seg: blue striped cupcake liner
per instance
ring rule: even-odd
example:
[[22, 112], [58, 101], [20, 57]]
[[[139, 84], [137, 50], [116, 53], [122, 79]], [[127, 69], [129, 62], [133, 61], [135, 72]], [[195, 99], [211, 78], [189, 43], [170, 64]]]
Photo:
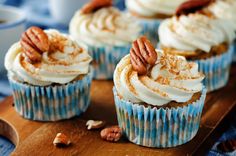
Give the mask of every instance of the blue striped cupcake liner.
[[142, 29], [141, 33], [144, 35], [151, 41], [153, 45], [156, 45], [159, 40], [158, 33], [158, 29], [161, 22], [161, 20], [157, 19], [142, 19], [136, 18]]
[[125, 9], [125, 0], [113, 0], [113, 5], [114, 5], [120, 9], [123, 10]]
[[230, 46], [229, 50], [225, 53], [218, 56], [213, 57], [206, 59], [193, 61], [199, 64], [199, 71], [201, 71], [205, 76], [205, 80], [204, 78], [203, 83], [206, 87], [209, 92], [212, 91], [219, 89], [225, 86], [226, 86], [227, 83], [229, 78], [230, 70], [234, 48], [233, 46]]
[[93, 59], [92, 65], [94, 70], [93, 74], [93, 78], [96, 79], [112, 79], [115, 68], [118, 63], [123, 57], [129, 53], [130, 49], [131, 46], [129, 44], [128, 46], [118, 47], [119, 46], [114, 46], [98, 47], [88, 46], [88, 50]]
[[236, 62], [236, 39], [233, 44], [234, 51], [233, 49], [234, 52], [233, 57], [233, 62]]
[[23, 83], [21, 83], [9, 76], [9, 80], [13, 93], [15, 109], [20, 115], [27, 119], [35, 120], [40, 121], [55, 121], [59, 120], [73, 118], [71, 117], [77, 116], [86, 111], [89, 105], [90, 101], [90, 86], [92, 78], [91, 72], [85, 76], [82, 80], [75, 81], [64, 85], [46, 86], [35, 86]]
[[142, 105], [132, 103], [121, 99], [117, 94], [116, 89], [113, 88], [117, 115], [119, 125], [122, 129], [127, 138], [132, 142], [139, 145], [149, 147], [156, 147], [160, 148], [173, 147], [183, 144], [189, 141], [196, 135], [199, 128], [202, 110], [203, 110], [206, 93], [206, 89], [203, 89], [201, 97], [197, 101], [187, 105], [188, 106], [173, 108], [151, 108], [150, 106], [146, 107]]

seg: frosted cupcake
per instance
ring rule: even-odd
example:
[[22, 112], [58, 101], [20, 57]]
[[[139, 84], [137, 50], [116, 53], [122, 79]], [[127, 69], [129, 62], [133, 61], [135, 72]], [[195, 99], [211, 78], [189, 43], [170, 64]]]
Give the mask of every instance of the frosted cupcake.
[[157, 43], [158, 39], [158, 28], [161, 21], [166, 18], [170, 17], [174, 15], [176, 8], [183, 2], [187, 0], [171, 0], [173, 1], [165, 0], [167, 1], [161, 0], [126, 0], [126, 6], [129, 13], [136, 18], [142, 27], [142, 33], [148, 37], [154, 45]]
[[[207, 87], [208, 91], [212, 91], [221, 88], [227, 84], [229, 75], [230, 66], [231, 66], [233, 50], [232, 43], [235, 38], [234, 27], [231, 21], [221, 19], [217, 19], [210, 15], [205, 13], [201, 10], [196, 10], [207, 5], [207, 3], [200, 7], [192, 8], [185, 9], [186, 4], [190, 5], [193, 1], [188, 1], [179, 7], [178, 11], [176, 16], [166, 20], [160, 25], [159, 29], [160, 47], [165, 51], [172, 54], [180, 55], [185, 57], [189, 60], [198, 63], [200, 71], [204, 73], [206, 77], [203, 83]], [[189, 12], [184, 12], [188, 10]]]
[[111, 0], [99, 1], [93, 0], [78, 11], [76, 13], [72, 19], [70, 23], [70, 27], [69, 29], [70, 33], [78, 42], [82, 42], [88, 46], [88, 50], [92, 56], [93, 60], [92, 64], [94, 68], [94, 79], [112, 79], [114, 70], [116, 65], [120, 60], [123, 56], [129, 53], [130, 45], [134, 39], [139, 36], [141, 29], [135, 21], [131, 18], [117, 9], [111, 6], [112, 2]]
[[15, 108], [18, 113], [25, 118], [34, 120], [47, 121], [53, 121], [70, 118], [79, 115], [83, 112], [85, 112], [90, 102], [90, 85], [92, 77], [92, 74], [89, 68], [89, 63], [91, 62], [91, 58], [86, 51], [67, 35], [62, 34], [55, 30], [43, 30], [37, 27], [30, 27], [27, 31], [23, 33], [20, 42], [14, 43], [5, 56], [5, 66], [8, 71], [8, 77], [13, 93]]
[[[235, 32], [236, 32], [236, 1], [234, 0], [217, 0], [214, 2], [205, 9], [208, 11], [212, 14], [217, 18], [230, 20], [233, 23]], [[235, 61], [236, 63], [236, 40], [234, 40], [234, 54], [233, 61]]]
[[202, 84], [202, 80], [204, 79], [204, 75], [198, 72], [198, 64], [191, 62], [187, 62], [184, 57], [166, 54], [163, 52], [155, 49], [145, 37], [141, 37], [134, 42], [129, 55], [125, 56], [118, 64], [114, 73], [114, 81], [115, 87], [113, 88], [116, 108], [119, 126], [122, 128], [125, 134], [130, 141], [136, 144], [149, 147], [159, 147], [163, 148], [168, 147], [172, 147], [183, 144], [191, 140], [196, 134], [198, 130], [206, 93], [206, 90]]

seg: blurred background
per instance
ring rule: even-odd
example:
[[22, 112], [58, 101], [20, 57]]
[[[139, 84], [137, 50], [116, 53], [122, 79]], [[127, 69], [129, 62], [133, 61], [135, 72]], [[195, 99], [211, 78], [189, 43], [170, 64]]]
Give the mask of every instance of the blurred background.
[[[26, 27], [28, 27], [34, 25], [40, 26], [42, 28], [54, 28], [58, 29], [63, 32], [67, 32], [68, 24], [75, 11], [88, 1], [89, 0], [59, 0], [61, 1], [55, 0], [0, 0], [0, 5], [8, 5], [17, 7], [21, 9], [22, 9], [25, 14], [27, 19], [26, 23]], [[114, 4], [122, 10], [125, 8], [124, 4], [124, 0], [114, 0]]]

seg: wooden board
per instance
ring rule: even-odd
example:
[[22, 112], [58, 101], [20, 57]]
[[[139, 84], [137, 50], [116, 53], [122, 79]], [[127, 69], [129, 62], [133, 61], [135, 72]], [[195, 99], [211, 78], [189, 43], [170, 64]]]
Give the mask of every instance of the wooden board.
[[[81, 117], [58, 122], [37, 122], [24, 119], [17, 114], [14, 109], [12, 97], [6, 98], [0, 105], [0, 135], [3, 135], [9, 138], [17, 146], [12, 155], [32, 155], [32, 153], [39, 155], [87, 155], [105, 156], [110, 155], [116, 156], [125, 155], [171, 155], [185, 155], [200, 154], [197, 152], [206, 152], [201, 150], [206, 148], [212, 138], [213, 134], [217, 133], [217, 128], [230, 111], [235, 113], [236, 97], [235, 91], [236, 89], [236, 66], [234, 65], [231, 74], [229, 84], [224, 88], [218, 91], [216, 91], [207, 95], [206, 101], [201, 121], [201, 125], [197, 135], [191, 142], [174, 148], [162, 149], [148, 148], [139, 146], [131, 143], [124, 138], [117, 143], [110, 143], [102, 140], [99, 135], [100, 131], [87, 131], [85, 126], [86, 120], [90, 119], [103, 120], [107, 121], [108, 125], [117, 124], [115, 109], [112, 92], [111, 90], [113, 85], [112, 81], [93, 81], [91, 92], [92, 99], [91, 104], [87, 112], [82, 115]], [[68, 135], [72, 141], [72, 146], [62, 149], [54, 147], [52, 142], [57, 132], [62, 132]]]

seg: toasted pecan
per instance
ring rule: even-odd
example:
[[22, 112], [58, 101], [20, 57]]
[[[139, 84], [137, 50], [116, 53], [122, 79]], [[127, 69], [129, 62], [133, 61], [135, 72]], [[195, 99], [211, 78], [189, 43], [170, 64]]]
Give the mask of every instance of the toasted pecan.
[[112, 0], [91, 0], [91, 1], [82, 7], [81, 11], [84, 15], [85, 14], [91, 13], [101, 8], [106, 7], [112, 6]]
[[111, 126], [113, 127], [109, 127], [102, 130], [100, 134], [102, 139], [107, 140], [105, 141], [115, 142], [119, 141], [122, 136], [122, 129], [118, 126]]
[[215, 0], [189, 0], [183, 3], [176, 9], [176, 13], [174, 13], [178, 16], [182, 15], [183, 14], [187, 15], [187, 14], [196, 12], [197, 11], [198, 11], [207, 6]]
[[49, 42], [47, 34], [41, 29], [37, 27], [33, 26], [28, 29], [22, 34], [20, 42], [21, 46], [26, 57], [33, 63], [35, 63], [41, 61], [41, 54], [44, 52], [49, 50]]
[[133, 42], [132, 47], [130, 50], [131, 63], [133, 68], [138, 72], [138, 74], [142, 75], [147, 73], [147, 68], [148, 64], [152, 66], [153, 65], [154, 65], [157, 59], [157, 54], [154, 47], [152, 45], [150, 41], [144, 36], [141, 37], [137, 39], [137, 40]]

